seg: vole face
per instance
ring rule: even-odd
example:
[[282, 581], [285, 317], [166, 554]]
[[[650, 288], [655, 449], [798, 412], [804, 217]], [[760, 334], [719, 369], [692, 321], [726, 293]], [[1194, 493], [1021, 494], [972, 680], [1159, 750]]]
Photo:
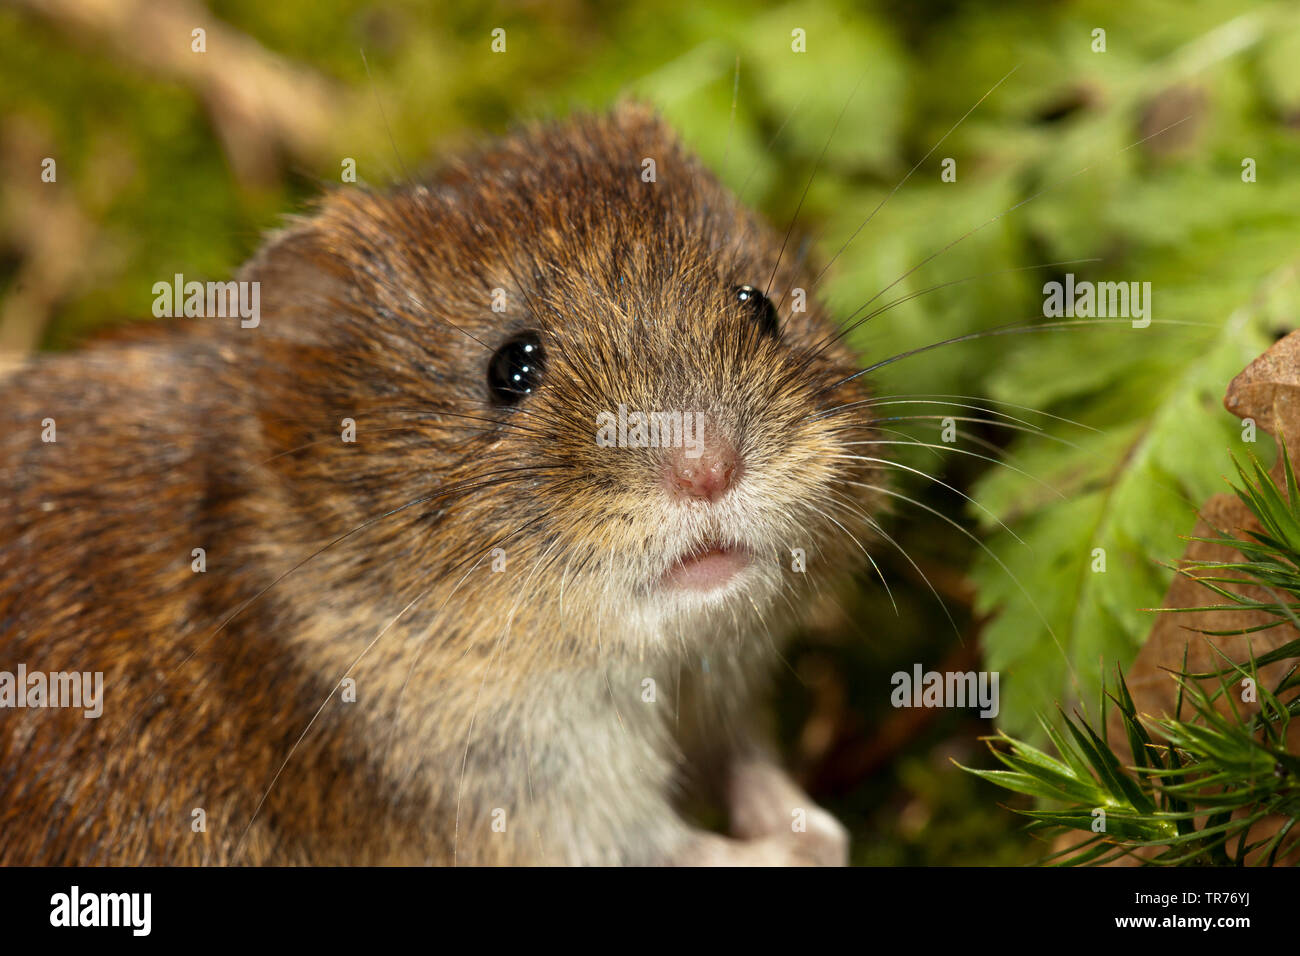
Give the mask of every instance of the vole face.
[[330, 242], [330, 258], [343, 258], [354, 300], [384, 307], [335, 315], [328, 338], [355, 326], [403, 359], [357, 370], [351, 408], [428, 407], [417, 432], [373, 433], [367, 440], [384, 458], [390, 485], [409, 493], [500, 481], [438, 505], [435, 534], [455, 547], [429, 550], [431, 572], [461, 576], [457, 568], [486, 567], [498, 546], [518, 573], [513, 596], [532, 605], [548, 604], [638, 642], [696, 636], [724, 621], [754, 621], [782, 591], [837, 573], [870, 535], [879, 477], [859, 459], [871, 429], [822, 412], [865, 399], [853, 360], [814, 298], [813, 280], [779, 236], [748, 213], [646, 112], [626, 108], [612, 117], [537, 130], [446, 172], [437, 182], [383, 199], [339, 200], [320, 217], [328, 237], [347, 227], [347, 243]]
[[[844, 442], [865, 437], [862, 429], [846, 431], [816, 416], [821, 410], [862, 396], [833, 386], [855, 370], [838, 352], [818, 352], [835, 331], [815, 313], [792, 311], [790, 288], [812, 284], [792, 270], [765, 296], [780, 245], [770, 233], [705, 216], [686, 226], [666, 218], [654, 226], [654, 238], [637, 245], [647, 223], [617, 220], [581, 274], [564, 271], [528, 290], [528, 318], [496, 336], [484, 379], [501, 421], [530, 431], [507, 429], [500, 437], [500, 461], [529, 461], [545, 469], [528, 509], [538, 517], [538, 532], [556, 536], [546, 579], [564, 577], [568, 591], [612, 620], [631, 615], [652, 631], [666, 622], [688, 634], [692, 621], [712, 619], [711, 610], [762, 610], [781, 588], [795, 586], [799, 551], [815, 565], [841, 550], [827, 539], [845, 537], [828, 515], [865, 536], [861, 514], [845, 515], [846, 503], [868, 508], [863, 488], [844, 481], [870, 482]], [[717, 192], [709, 206], [725, 209]]]

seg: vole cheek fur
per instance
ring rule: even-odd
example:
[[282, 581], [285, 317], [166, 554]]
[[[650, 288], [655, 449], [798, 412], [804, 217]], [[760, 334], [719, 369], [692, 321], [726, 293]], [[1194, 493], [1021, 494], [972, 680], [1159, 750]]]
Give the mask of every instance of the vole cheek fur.
[[[34, 367], [8, 386], [3, 481], [15, 506], [0, 513], [6, 655], [36, 668], [104, 670], [111, 707], [89, 728], [36, 711], [8, 721], [0, 760], [29, 769], [0, 783], [0, 806], [36, 820], [63, 813], [44, 839], [0, 834], [0, 860], [203, 862], [669, 862], [719, 858], [719, 844], [689, 829], [672, 807], [683, 780], [725, 774], [730, 761], [761, 759], [749, 722], [776, 645], [810, 588], [860, 552], [843, 525], [878, 511], [876, 472], [850, 455], [871, 430], [817, 412], [866, 397], [851, 357], [815, 301], [793, 312], [791, 290], [814, 285], [774, 233], [738, 205], [646, 109], [625, 106], [613, 114], [529, 130], [449, 167], [430, 183], [386, 194], [344, 190], [268, 243], [239, 276], [261, 284], [262, 323], [251, 331], [216, 320], [161, 328]], [[699, 413], [707, 440], [727, 440], [744, 468], [717, 501], [677, 501], [663, 491], [664, 449], [597, 445], [597, 416], [620, 409]], [[655, 584], [682, 556], [707, 541], [745, 550], [752, 563], [722, 594], [669, 593]], [[545, 371], [535, 391], [513, 405], [494, 401], [485, 372], [496, 348], [527, 331], [545, 348]], [[774, 339], [735, 302], [735, 287], [769, 285], [782, 325]], [[55, 412], [87, 460], [41, 449], [35, 422]], [[40, 511], [53, 486], [71, 497], [93, 483], [90, 515]], [[23, 587], [22, 560], [58, 574], [60, 586]], [[23, 783], [51, 758], [66, 787]], [[208, 571], [188, 572], [191, 548], [208, 547]], [[206, 832], [188, 827], [194, 806], [207, 808]], [[807, 552], [807, 574], [790, 570], [791, 549]], [[341, 677], [355, 682], [355, 701], [341, 699]], [[643, 159], [655, 159], [655, 182], [642, 180]]]

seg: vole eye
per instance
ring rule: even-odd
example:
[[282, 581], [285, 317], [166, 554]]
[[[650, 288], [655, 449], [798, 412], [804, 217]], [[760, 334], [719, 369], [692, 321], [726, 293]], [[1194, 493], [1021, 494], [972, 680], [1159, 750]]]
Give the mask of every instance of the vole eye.
[[779, 322], [775, 308], [767, 296], [749, 284], [737, 287], [733, 290], [736, 298], [746, 313], [756, 322], [764, 333], [775, 338], [779, 335]]
[[534, 332], [525, 332], [511, 339], [501, 346], [492, 357], [488, 366], [488, 383], [494, 399], [501, 404], [514, 404], [533, 391], [540, 383], [545, 368], [545, 354], [538, 335]]

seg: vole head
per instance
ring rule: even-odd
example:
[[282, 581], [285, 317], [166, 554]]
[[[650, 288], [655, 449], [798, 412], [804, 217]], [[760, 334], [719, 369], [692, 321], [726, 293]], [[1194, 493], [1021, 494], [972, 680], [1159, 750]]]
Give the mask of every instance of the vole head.
[[[858, 367], [813, 295], [813, 280], [781, 237], [740, 206], [651, 113], [633, 108], [529, 131], [450, 166], [430, 183], [382, 196], [351, 187], [333, 196], [316, 216], [286, 233], [247, 268], [244, 278], [262, 282], [263, 324], [249, 333], [265, 403], [262, 426], [278, 456], [269, 465], [289, 481], [306, 514], [338, 533], [414, 500], [428, 499], [384, 520], [354, 570], [405, 596], [440, 575], [450, 584], [504, 564], [513, 599], [588, 620], [615, 641], [691, 640], [764, 611], [782, 591], [838, 570], [869, 534], [877, 479], [857, 456], [870, 432], [824, 410], [866, 398], [859, 380], [842, 384]], [[344, 418], [356, 421], [356, 442], [332, 440]]]

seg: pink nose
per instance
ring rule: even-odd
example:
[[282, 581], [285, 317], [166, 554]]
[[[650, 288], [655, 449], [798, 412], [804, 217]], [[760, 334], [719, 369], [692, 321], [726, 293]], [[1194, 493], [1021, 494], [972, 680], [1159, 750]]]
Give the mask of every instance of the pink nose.
[[665, 482], [670, 495], [682, 499], [698, 499], [713, 502], [721, 498], [738, 477], [740, 463], [734, 446], [724, 439], [711, 436], [708, 444], [698, 450], [699, 454], [695, 457], [688, 456], [686, 448], [674, 448], [668, 454], [665, 472]]

